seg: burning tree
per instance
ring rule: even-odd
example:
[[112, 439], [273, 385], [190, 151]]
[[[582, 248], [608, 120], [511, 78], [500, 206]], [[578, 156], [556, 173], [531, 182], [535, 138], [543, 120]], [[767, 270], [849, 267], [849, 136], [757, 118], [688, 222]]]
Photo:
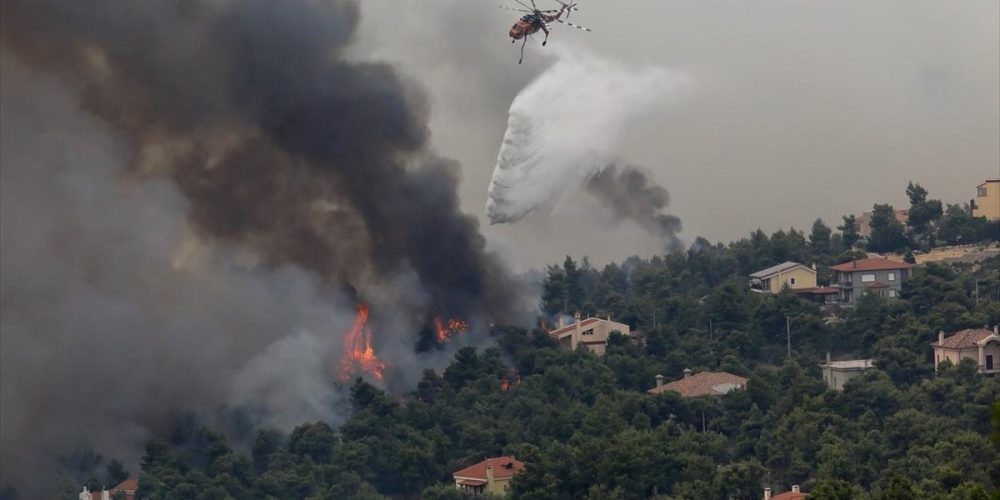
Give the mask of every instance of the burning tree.
[[338, 378], [343, 381], [349, 380], [353, 374], [360, 372], [371, 376], [379, 381], [383, 381], [383, 374], [386, 364], [375, 355], [371, 342], [371, 331], [367, 324], [369, 309], [365, 304], [359, 304], [357, 317], [351, 329], [345, 339], [345, 352], [340, 364]]

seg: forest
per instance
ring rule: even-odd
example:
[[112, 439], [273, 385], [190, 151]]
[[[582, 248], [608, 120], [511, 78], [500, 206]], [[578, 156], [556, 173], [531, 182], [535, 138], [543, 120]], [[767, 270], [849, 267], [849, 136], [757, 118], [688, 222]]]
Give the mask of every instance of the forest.
[[[875, 205], [871, 238], [861, 242], [851, 216], [835, 229], [818, 219], [808, 234], [792, 229], [768, 235], [759, 230], [729, 245], [697, 239], [687, 251], [644, 259], [634, 257], [596, 269], [582, 255], [548, 267], [540, 284], [541, 314], [537, 328], [494, 326], [492, 348], [462, 347], [444, 371], [427, 370], [411, 392], [395, 396], [360, 378], [349, 387], [353, 416], [337, 429], [324, 422], [304, 422], [288, 434], [257, 428], [249, 446], [236, 446], [222, 430], [202, 426], [195, 417], [180, 418], [172, 434], [148, 443], [139, 469], [139, 499], [289, 499], [470, 498], [456, 489], [451, 473], [490, 456], [513, 455], [527, 467], [511, 481], [510, 499], [761, 499], [764, 486], [778, 494], [798, 484], [810, 499], [915, 499], [963, 500], [1000, 498], [1000, 379], [978, 373], [974, 362], [944, 363], [935, 374], [931, 345], [939, 334], [1000, 324], [1000, 255], [976, 264], [929, 263], [917, 266], [896, 300], [865, 294], [854, 308], [829, 308], [786, 291], [770, 296], [750, 292], [747, 274], [784, 261], [816, 263], [820, 282], [830, 281], [829, 266], [865, 256], [863, 250], [912, 252], [942, 244], [1000, 241], [1000, 226], [966, 216], [963, 208], [944, 207], [912, 183], [907, 190], [912, 203], [908, 226], [882, 216], [892, 211]], [[613, 334], [605, 355], [560, 349], [544, 329], [560, 316], [579, 311], [585, 316], [612, 317], [638, 331], [640, 340]], [[682, 398], [678, 393], [647, 394], [657, 374], [680, 380], [683, 370], [728, 372], [748, 378], [747, 386], [720, 397]], [[127, 475], [120, 463], [92, 456], [73, 458], [74, 469], [60, 479], [60, 496], [74, 499], [83, 480], [96, 487]], [[828, 351], [837, 359], [873, 358], [876, 367], [835, 392], [823, 382], [819, 366]]]

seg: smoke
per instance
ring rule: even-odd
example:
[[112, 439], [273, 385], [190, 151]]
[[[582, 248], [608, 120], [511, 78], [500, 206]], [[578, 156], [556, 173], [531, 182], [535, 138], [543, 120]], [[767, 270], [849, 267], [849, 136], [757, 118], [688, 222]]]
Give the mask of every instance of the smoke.
[[682, 242], [676, 237], [681, 228], [681, 222], [677, 217], [663, 213], [669, 202], [669, 195], [666, 189], [656, 184], [649, 174], [638, 167], [626, 166], [620, 169], [616, 164], [603, 169], [588, 180], [586, 184], [587, 190], [598, 198], [619, 219], [632, 221], [651, 234], [659, 238], [663, 241], [667, 251], [674, 252], [682, 249]]
[[489, 188], [489, 197], [486, 207], [488, 219], [492, 224], [517, 222], [534, 212], [547, 212], [555, 208], [564, 196], [576, 190], [618, 158], [623, 126], [631, 118], [645, 109], [674, 94], [687, 84], [687, 76], [657, 67], [631, 68], [578, 51], [560, 51], [556, 62], [538, 78], [519, 93], [510, 106], [508, 123]]
[[329, 367], [337, 360], [358, 299], [373, 306], [373, 332], [399, 377], [410, 377], [438, 359], [413, 353], [414, 333], [433, 315], [516, 322], [515, 293], [500, 263], [486, 251], [475, 220], [459, 212], [455, 190], [459, 166], [427, 148], [427, 106], [423, 95], [386, 65], [347, 59], [359, 14], [355, 2], [295, 0], [144, 2], [45, 0], [4, 0], [0, 26], [2, 46], [2, 273], [2, 479], [5, 484], [44, 483], [55, 456], [81, 444], [113, 457], [134, 459], [143, 441], [168, 427], [178, 412], [213, 413], [224, 407], [247, 410], [256, 422], [284, 427], [310, 418], [342, 419]]
[[191, 205], [191, 217], [199, 233], [254, 248], [270, 264], [294, 263], [352, 284], [413, 269], [431, 298], [431, 307], [456, 311], [485, 310], [494, 315], [508, 313], [505, 278], [496, 260], [486, 254], [475, 220], [458, 212], [455, 188], [459, 167], [427, 149], [427, 106], [423, 95], [386, 65], [346, 60], [342, 54], [353, 36], [359, 16], [355, 2], [284, 1], [144, 3], [92, 2], [85, 8], [69, 0], [34, 2], [12, 0], [5, 4], [3, 41], [30, 65], [56, 71], [68, 81], [78, 82], [86, 106], [114, 126], [127, 130], [136, 148], [132, 171], [172, 176]]

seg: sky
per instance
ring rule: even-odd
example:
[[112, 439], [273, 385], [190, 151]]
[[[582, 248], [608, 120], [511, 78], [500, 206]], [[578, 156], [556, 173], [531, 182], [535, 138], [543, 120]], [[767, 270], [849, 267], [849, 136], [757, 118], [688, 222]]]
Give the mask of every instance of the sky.
[[635, 254], [648, 257], [660, 251], [659, 243], [636, 226], [613, 219], [596, 201], [582, 195], [560, 205], [555, 212], [513, 225], [490, 226], [484, 217], [487, 189], [513, 97], [553, 62], [554, 47], [589, 53], [637, 67], [652, 65], [686, 73], [692, 81], [684, 95], [659, 103], [627, 125], [620, 154], [624, 160], [644, 167], [671, 193], [670, 213], [684, 221], [681, 237], [690, 242], [698, 235], [726, 243], [759, 228], [769, 232], [792, 226], [806, 231], [818, 216], [833, 227], [844, 214], [859, 213], [882, 201], [905, 207], [905, 185], [913, 179], [948, 204], [968, 202], [983, 179], [1000, 176], [1000, 7], [996, 0], [937, 1], [669, 0], [581, 0], [571, 20], [594, 29], [591, 34], [565, 28], [554, 30], [547, 48], [529, 42], [524, 65], [517, 65], [518, 50], [505, 33], [518, 14], [497, 8], [497, 2], [482, 0], [365, 0], [362, 5], [362, 27], [355, 45], [356, 57], [390, 61], [423, 87], [430, 97], [432, 142], [437, 151], [462, 163], [460, 191], [462, 209], [478, 217], [489, 245], [517, 270], [553, 264], [569, 253], [598, 265]]

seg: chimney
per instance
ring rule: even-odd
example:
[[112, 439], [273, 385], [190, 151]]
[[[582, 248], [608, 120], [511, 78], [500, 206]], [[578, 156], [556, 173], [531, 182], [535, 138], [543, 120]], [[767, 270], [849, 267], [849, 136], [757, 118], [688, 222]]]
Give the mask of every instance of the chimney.
[[800, 492], [800, 488], [799, 485], [796, 484], [791, 486], [791, 491], [794, 493], [798, 493]]
[[663, 386], [664, 376], [660, 374], [659, 374], [655, 376], [656, 384], [656, 388], [659, 388]]
[[574, 316], [576, 333], [579, 334], [581, 327], [581, 316], [580, 312], [576, 312]]
[[831, 354], [828, 350], [826, 353], [826, 364], [829, 365], [831, 364]]
[[944, 340], [945, 334], [943, 330], [941, 330], [940, 332], [939, 330], [938, 340], [938, 344], [939, 346], [943, 344]]
[[687, 378], [691, 376], [692, 372], [692, 370], [688, 368], [686, 368], [683, 370], [684, 378]]
[[111, 500], [110, 493], [106, 488], [102, 488], [101, 496], [101, 500]]
[[763, 499], [764, 500], [770, 500], [771, 498], [771, 488], [764, 488]]
[[852, 262], [852, 268], [857, 268], [857, 261], [855, 260], [853, 261]]
[[565, 323], [565, 315], [561, 313], [559, 314], [558, 327], [560, 329], [566, 326]]
[[993, 330], [994, 332], [994, 334], [996, 334], [1000, 335], [1000, 324], [996, 325], [995, 325]]
[[492, 465], [488, 462], [487, 463], [486, 467], [487, 485], [487, 489], [494, 481], [494, 473]]

